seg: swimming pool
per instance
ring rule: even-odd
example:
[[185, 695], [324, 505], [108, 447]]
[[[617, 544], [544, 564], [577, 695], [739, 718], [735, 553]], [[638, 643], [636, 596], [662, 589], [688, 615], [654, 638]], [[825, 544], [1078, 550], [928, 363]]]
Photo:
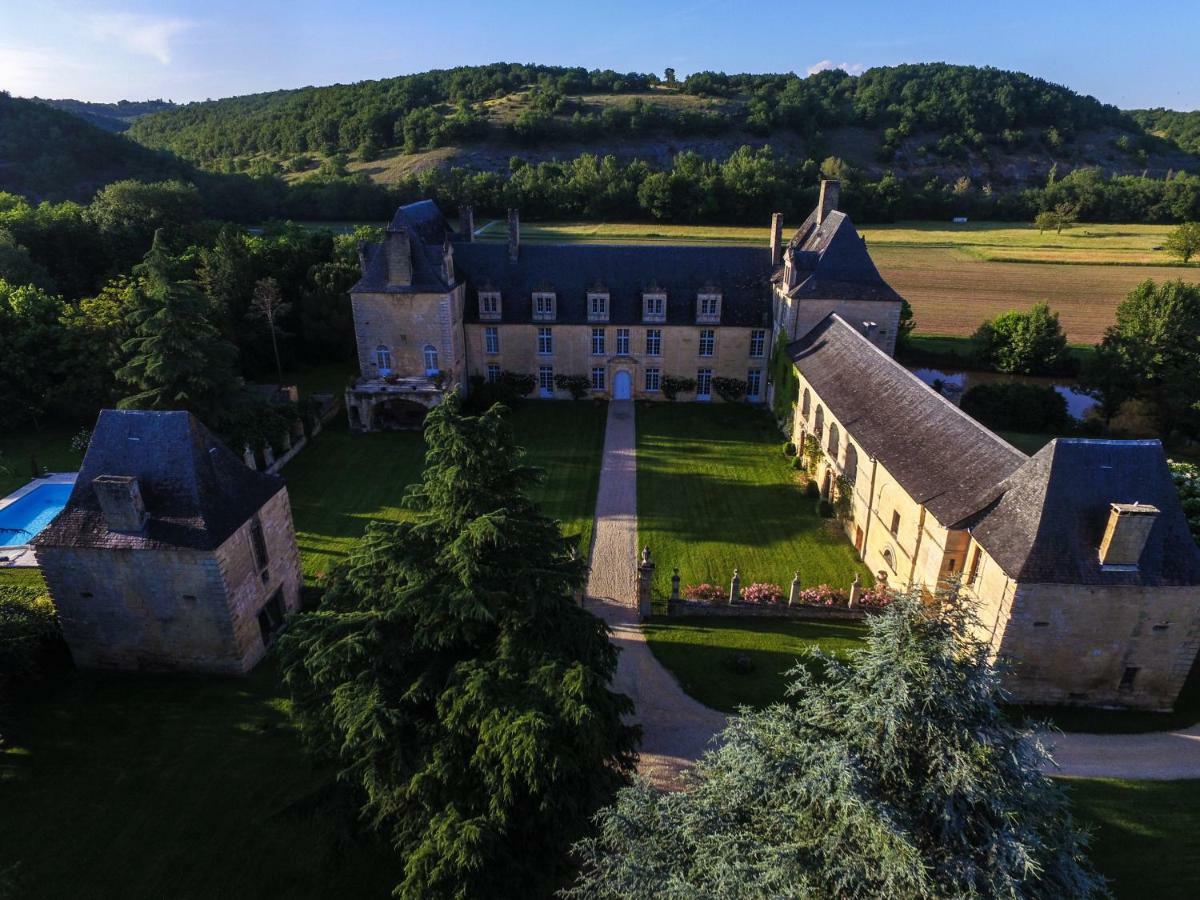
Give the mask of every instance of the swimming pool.
[[47, 526], [66, 504], [73, 487], [71, 483], [49, 483], [36, 486], [7, 505], [0, 508], [0, 548], [26, 545], [42, 530]]

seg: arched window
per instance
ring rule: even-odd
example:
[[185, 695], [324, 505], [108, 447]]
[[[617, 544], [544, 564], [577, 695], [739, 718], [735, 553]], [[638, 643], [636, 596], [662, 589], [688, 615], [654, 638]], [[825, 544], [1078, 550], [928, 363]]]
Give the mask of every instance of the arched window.
[[424, 360], [426, 375], [436, 375], [440, 371], [438, 363], [438, 353], [437, 348], [430, 344], [424, 346]]
[[810, 414], [811, 400], [809, 388], [805, 388], [802, 397], [802, 417], [806, 422]]
[[387, 346], [382, 344], [377, 346], [375, 354], [376, 364], [378, 371], [380, 375], [387, 375], [391, 373], [392, 365], [392, 358], [390, 350]]
[[896, 564], [894, 552], [890, 546], [885, 548], [882, 555], [885, 562], [894, 573], [896, 570]]
[[855, 484], [857, 473], [857, 451], [855, 447], [852, 443], [848, 442], [847, 444], [844, 468], [844, 476], [847, 482], [851, 485]]
[[824, 434], [824, 416], [823, 407], [819, 405], [816, 408], [814, 424], [814, 433], [818, 440], [821, 440]]
[[840, 447], [840, 436], [838, 427], [835, 422], [830, 424], [828, 443], [827, 447], [830, 457], [835, 463], [838, 459]]

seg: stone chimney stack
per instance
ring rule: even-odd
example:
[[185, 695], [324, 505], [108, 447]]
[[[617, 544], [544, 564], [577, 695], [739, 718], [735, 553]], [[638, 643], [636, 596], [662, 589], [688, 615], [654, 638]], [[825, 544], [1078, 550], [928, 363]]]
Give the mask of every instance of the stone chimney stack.
[[510, 261], [515, 263], [518, 260], [520, 235], [519, 212], [515, 207], [508, 209], [508, 248]]
[[124, 533], [140, 533], [145, 527], [147, 516], [137, 477], [131, 476], [100, 475], [93, 480], [93, 487], [101, 507], [109, 531]]
[[771, 221], [770, 248], [772, 265], [779, 265], [782, 259], [783, 239], [783, 218], [782, 213], [777, 212], [772, 214]]
[[1099, 550], [1101, 566], [1137, 567], [1147, 539], [1160, 511], [1152, 505], [1139, 503], [1112, 503], [1109, 516]]
[[459, 230], [463, 239], [470, 242], [474, 240], [474, 229], [473, 206], [467, 205], [459, 208]]
[[366, 268], [366, 253], [367, 241], [360, 239], [357, 243], [357, 256], [360, 269], [360, 273], [365, 274]]
[[388, 231], [385, 238], [385, 247], [388, 275], [388, 283], [396, 285], [411, 285], [413, 276], [412, 253], [408, 231], [403, 229]]
[[840, 181], [832, 179], [822, 179], [820, 183], [820, 190], [817, 211], [817, 225], [822, 224], [830, 212], [837, 210], [840, 196]]

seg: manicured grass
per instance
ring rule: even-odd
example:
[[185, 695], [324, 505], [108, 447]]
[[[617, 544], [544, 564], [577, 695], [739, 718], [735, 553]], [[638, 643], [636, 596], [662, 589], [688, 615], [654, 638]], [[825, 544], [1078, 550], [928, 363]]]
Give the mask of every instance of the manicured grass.
[[[647, 641], [656, 658], [674, 675], [688, 694], [714, 709], [731, 712], [744, 705], [759, 708], [784, 699], [786, 687], [792, 681], [784, 674], [794, 667], [807, 649], [815, 646], [831, 655], [841, 656], [863, 645], [865, 626], [855, 622], [813, 621], [751, 617], [673, 617], [657, 616], [643, 626]], [[752, 671], [740, 674], [732, 662], [743, 654], [751, 659]]]
[[1089, 855], [1100, 872], [1110, 879], [1115, 896], [1121, 900], [1192, 898], [1200, 896], [1200, 866], [1195, 865], [1200, 856], [1200, 780], [1162, 781], [1129, 781], [1102, 779], [1068, 779], [1067, 783], [1077, 820], [1093, 829], [1093, 842]]
[[71, 439], [80, 430], [78, 426], [46, 424], [39, 431], [29, 426], [17, 431], [10, 431], [0, 435], [0, 498], [29, 482], [32, 477], [32, 461], [34, 457], [41, 469], [53, 472], [65, 472], [78, 471], [83, 457], [70, 448]]
[[28, 567], [14, 568], [0, 568], [0, 587], [7, 585], [13, 585], [21, 587], [41, 587], [45, 584], [39, 568]]
[[[391, 432], [363, 435], [350, 434], [340, 419], [324, 431], [282, 471], [288, 482], [304, 576], [311, 584], [347, 555], [370, 521], [402, 521], [408, 514], [401, 504], [407, 487], [420, 479], [426, 448], [420, 432]], [[581, 551], [587, 553], [590, 543], [606, 411], [603, 406], [588, 403], [529, 401], [511, 412], [517, 442], [528, 450], [527, 463], [545, 469], [546, 480], [532, 492], [546, 514], [560, 519], [565, 534], [578, 536]]]
[[658, 567], [655, 576], [656, 593], [664, 597], [669, 591], [672, 568], [679, 568], [683, 586], [705, 582], [727, 585], [736, 566], [744, 586], [756, 582], [772, 582], [786, 589], [798, 570], [804, 585], [828, 584], [847, 589], [857, 572], [870, 584], [871, 575], [857, 560], [852, 547], [839, 526], [817, 516], [815, 500], [805, 497], [774, 422], [765, 410], [741, 404], [643, 403], [637, 408], [638, 512], [639, 544], [650, 548]]
[[385, 847], [350, 837], [345, 821], [328, 804], [329, 774], [314, 769], [287, 714], [288, 701], [273, 664], [265, 663], [248, 679], [118, 676], [70, 676], [16, 706], [10, 746], [0, 753], [0, 867], [19, 862], [17, 896], [154, 898], [387, 896], [398, 877], [398, 862]]

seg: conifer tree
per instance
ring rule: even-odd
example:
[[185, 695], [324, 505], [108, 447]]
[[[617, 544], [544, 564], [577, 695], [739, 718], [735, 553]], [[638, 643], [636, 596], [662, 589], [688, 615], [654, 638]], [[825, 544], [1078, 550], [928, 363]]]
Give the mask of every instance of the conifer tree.
[[407, 495], [414, 521], [372, 524], [316, 611], [297, 616], [280, 642], [286, 676], [305, 735], [317, 753], [336, 760], [342, 778], [361, 790], [365, 813], [404, 856], [404, 876], [396, 894], [411, 898], [544, 896], [563, 880], [569, 848], [632, 770], [638, 730], [621, 722], [633, 704], [608, 686], [618, 659], [603, 623], [571, 600], [586, 571], [554, 521], [542, 515], [525, 491], [540, 475], [524, 465], [500, 405], [477, 417], [464, 416], [457, 394], [429, 413], [426, 424], [427, 456], [423, 481]]
[[235, 369], [237, 352], [233, 345], [223, 339], [208, 317], [208, 304], [194, 282], [182, 278], [179, 264], [166, 249], [160, 232], [156, 232], [152, 247], [134, 273], [139, 281], [130, 313], [133, 336], [121, 346], [129, 361], [116, 373], [119, 381], [134, 392], [119, 401], [120, 408], [165, 409], [187, 409], [213, 425], [227, 417], [230, 403], [240, 384]]
[[620, 792], [617, 803], [598, 815], [599, 836], [579, 844], [585, 871], [569, 895], [577, 898], [790, 897], [837, 898], [1079, 898], [1104, 894], [1105, 886], [1084, 859], [1085, 839], [1072, 823], [1064, 793], [1042, 771], [1048, 753], [1033, 735], [1011, 726], [999, 706], [999, 673], [989, 661], [989, 645], [975, 636], [978, 623], [967, 603], [952, 590], [927, 607], [915, 591], [870, 620], [867, 647], [846, 663], [823, 657], [825, 674], [819, 681], [802, 666], [793, 670], [792, 701], [733, 717], [718, 748], [700, 761], [691, 790], [662, 794], [641, 783]]

